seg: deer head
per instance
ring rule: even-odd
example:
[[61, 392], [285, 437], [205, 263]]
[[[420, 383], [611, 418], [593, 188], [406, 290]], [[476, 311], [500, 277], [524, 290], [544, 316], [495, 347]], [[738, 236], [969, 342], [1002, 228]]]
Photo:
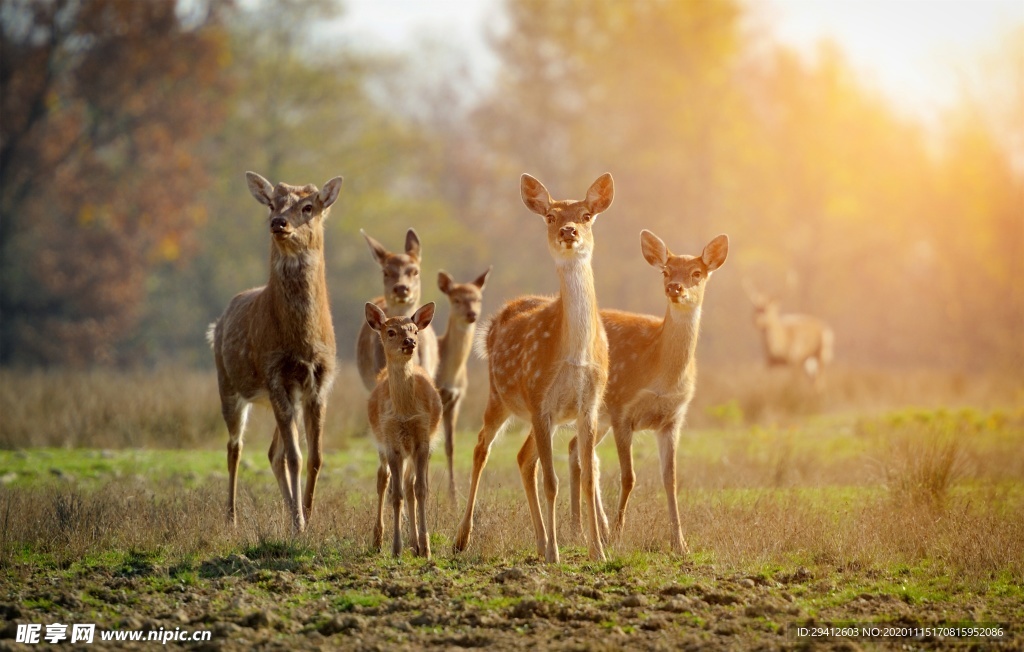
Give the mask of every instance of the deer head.
[[326, 182], [322, 191], [314, 185], [294, 186], [280, 182], [275, 188], [263, 176], [251, 171], [246, 173], [247, 184], [252, 195], [260, 203], [268, 207], [270, 211], [268, 223], [275, 250], [284, 255], [297, 255], [305, 251], [323, 248], [323, 221], [327, 217], [330, 206], [337, 200], [343, 180], [338, 176]]
[[725, 261], [728, 254], [728, 237], [724, 234], [716, 237], [706, 246], [700, 256], [678, 255], [672, 254], [660, 238], [648, 230], [642, 230], [641, 235], [641, 246], [644, 257], [650, 265], [662, 270], [665, 294], [672, 304], [693, 307], [701, 305], [707, 280], [713, 271], [717, 270]]
[[743, 284], [744, 289], [754, 307], [753, 323], [756, 327], [763, 330], [768, 328], [770, 324], [774, 323], [779, 318], [779, 304], [777, 300], [764, 295], [757, 291], [749, 280], [744, 279]]
[[490, 267], [471, 283], [457, 284], [451, 275], [443, 271], [438, 273], [438, 286], [442, 293], [448, 296], [451, 306], [451, 316], [457, 323], [474, 324], [480, 316], [482, 303], [482, 292], [491, 269]]
[[428, 326], [433, 318], [435, 307], [433, 302], [421, 306], [411, 317], [397, 317], [387, 318], [384, 312], [377, 305], [367, 302], [365, 308], [366, 319], [371, 328], [379, 333], [387, 360], [407, 361], [415, 352], [418, 342], [418, 333]]
[[420, 242], [415, 231], [411, 228], [407, 231], [404, 254], [390, 252], [378, 242], [361, 230], [375, 260], [382, 269], [387, 305], [403, 305], [414, 306], [419, 302], [421, 289], [420, 272]]
[[598, 214], [605, 211], [612, 204], [614, 192], [611, 174], [605, 173], [594, 182], [588, 190], [584, 200], [553, 200], [543, 184], [527, 173], [521, 176], [521, 197], [528, 209], [544, 218], [547, 226], [549, 252], [558, 264], [576, 260], [589, 261], [593, 251], [592, 225]]

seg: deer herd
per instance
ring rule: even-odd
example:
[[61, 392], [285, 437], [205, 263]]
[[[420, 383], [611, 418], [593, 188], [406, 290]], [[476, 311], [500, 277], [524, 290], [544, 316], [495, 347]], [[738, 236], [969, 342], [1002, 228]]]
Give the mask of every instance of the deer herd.
[[[448, 497], [455, 499], [454, 440], [461, 404], [468, 386], [467, 361], [474, 347], [488, 363], [489, 391], [476, 446], [465, 512], [454, 538], [454, 551], [464, 551], [471, 541], [477, 497], [493, 441], [514, 416], [530, 424], [517, 460], [534, 528], [538, 557], [558, 563], [556, 504], [558, 481], [553, 460], [553, 436], [559, 425], [573, 424], [576, 432], [569, 444], [570, 527], [578, 529], [585, 525], [590, 559], [602, 561], [611, 533], [600, 495], [596, 446], [611, 429], [620, 462], [621, 488], [613, 532], [624, 529], [626, 508], [635, 482], [631, 442], [636, 429], [656, 432], [667, 504], [670, 542], [675, 554], [687, 553], [677, 507], [676, 446], [696, 384], [695, 356], [703, 299], [710, 276], [725, 263], [730, 245], [727, 235], [716, 236], [696, 255], [676, 254], [652, 231], [640, 231], [641, 256], [661, 273], [666, 306], [663, 317], [598, 308], [592, 265], [597, 217], [613, 205], [614, 185], [610, 173], [597, 178], [581, 200], [554, 200], [540, 181], [523, 173], [520, 188], [525, 207], [542, 218], [560, 290], [556, 296], [523, 296], [509, 301], [488, 319], [481, 320], [482, 295], [491, 268], [468, 283], [459, 283], [444, 270], [438, 273], [438, 288], [450, 301], [448, 324], [439, 338], [431, 327], [436, 304], [421, 304], [421, 243], [414, 229], [407, 230], [403, 251], [395, 254], [365, 232], [361, 233], [383, 275], [383, 295], [367, 302], [356, 344], [356, 367], [369, 394], [367, 415], [379, 456], [374, 544], [379, 551], [383, 544], [385, 495], [392, 505], [392, 554], [402, 554], [402, 500], [413, 554], [430, 558], [427, 512], [430, 453], [444, 431]], [[269, 403], [276, 425], [268, 456], [296, 534], [303, 531], [310, 518], [320, 469], [327, 397], [335, 376], [336, 348], [325, 275], [324, 223], [341, 190], [342, 177], [331, 178], [323, 187], [273, 184], [254, 172], [245, 173], [251, 195], [269, 209], [270, 269], [268, 284], [237, 294], [206, 334], [214, 352], [222, 412], [228, 431], [228, 521], [236, 523], [237, 476], [247, 418], [252, 402]], [[823, 367], [831, 360], [833, 336], [826, 324], [809, 316], [779, 314], [778, 304], [747, 285], [746, 290], [755, 307], [754, 324], [762, 333], [768, 365], [783, 364], [801, 368], [819, 388]], [[306, 435], [306, 479], [300, 503], [300, 430]], [[538, 494], [538, 462], [544, 501]]]

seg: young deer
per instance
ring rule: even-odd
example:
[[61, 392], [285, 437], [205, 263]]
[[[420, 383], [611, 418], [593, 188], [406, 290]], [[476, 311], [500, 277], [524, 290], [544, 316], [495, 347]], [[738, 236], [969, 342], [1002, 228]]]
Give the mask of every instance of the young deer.
[[434, 383], [441, 395], [443, 406], [443, 422], [450, 496], [454, 498], [455, 490], [453, 470], [454, 434], [460, 408], [468, 383], [466, 365], [472, 346], [476, 323], [481, 311], [482, 293], [491, 267], [471, 283], [456, 284], [452, 276], [443, 271], [438, 274], [438, 288], [449, 298], [450, 310], [446, 332], [438, 339], [439, 363]]
[[[413, 314], [419, 305], [421, 293], [421, 281], [420, 277], [421, 251], [420, 242], [414, 229], [409, 229], [406, 236], [404, 254], [390, 252], [366, 233], [361, 231], [375, 260], [380, 266], [383, 273], [384, 295], [374, 299], [373, 303], [384, 310], [387, 317], [407, 317]], [[356, 358], [358, 370], [365, 387], [372, 391], [376, 385], [378, 374], [385, 365], [384, 351], [378, 338], [365, 322], [357, 335]], [[437, 339], [433, 329], [428, 328], [421, 332], [416, 361], [433, 377], [438, 366], [438, 348]]]
[[382, 309], [372, 302], [365, 305], [366, 322], [379, 336], [386, 358], [386, 364], [368, 401], [369, 422], [377, 444], [380, 461], [377, 478], [378, 508], [374, 534], [375, 547], [380, 550], [383, 537], [383, 516], [384, 494], [392, 481], [391, 494], [394, 513], [393, 556], [401, 555], [401, 513], [404, 488], [414, 554], [430, 558], [430, 552], [426, 521], [426, 504], [429, 492], [429, 459], [431, 448], [437, 437], [442, 408], [441, 399], [426, 371], [416, 363], [414, 358], [420, 335], [428, 326], [433, 316], [435, 305], [430, 302], [420, 308], [410, 317], [387, 317]]
[[[227, 512], [229, 520], [234, 524], [238, 466], [243, 444], [243, 432], [252, 402], [268, 400], [277, 422], [268, 456], [292, 519], [293, 531], [301, 532], [310, 516], [318, 473], [322, 464], [322, 436], [328, 393], [334, 376], [336, 349], [325, 278], [324, 245], [324, 221], [341, 188], [342, 177], [334, 177], [320, 191], [314, 185], [296, 186], [280, 183], [275, 187], [257, 173], [246, 172], [249, 190], [255, 199], [269, 208], [269, 228], [271, 236], [269, 283], [236, 295], [218, 320], [208, 329], [208, 338], [214, 351], [222, 410], [229, 433], [227, 452], [229, 479]], [[307, 476], [301, 507], [299, 501], [300, 448], [298, 439], [300, 415], [304, 415], [308, 456]]]
[[[604, 309], [601, 314], [609, 342], [610, 374], [603, 404], [601, 438], [607, 433], [609, 422], [613, 430], [621, 469], [621, 490], [616, 530], [621, 532], [629, 497], [635, 483], [632, 455], [632, 439], [634, 430], [651, 429], [657, 431], [662, 477], [667, 499], [672, 548], [678, 555], [688, 551], [680, 526], [676, 493], [676, 450], [678, 439], [696, 384], [695, 354], [703, 299], [708, 277], [725, 262], [728, 252], [728, 237], [720, 234], [710, 242], [699, 256], [673, 255], [661, 239], [645, 229], [641, 234], [641, 249], [646, 262], [662, 271], [664, 292], [668, 300], [665, 318]], [[573, 523], [579, 524], [580, 461], [576, 438], [569, 445], [570, 469], [570, 502]], [[603, 524], [607, 521], [598, 494], [598, 514]]]
[[[594, 245], [592, 227], [595, 217], [612, 205], [613, 182], [610, 174], [601, 175], [588, 190], [584, 200], [552, 200], [545, 186], [525, 173], [521, 179], [521, 194], [526, 207], [543, 217], [547, 226], [547, 243], [561, 281], [557, 297], [526, 296], [509, 302], [486, 324], [486, 351], [489, 362], [489, 396], [474, 453], [474, 465], [467, 507], [453, 546], [460, 552], [469, 544], [479, 483], [494, 438], [512, 414], [530, 421], [531, 431], [517, 458], [535, 529], [538, 554], [549, 562], [558, 562], [555, 502], [558, 484], [552, 460], [553, 427], [575, 420], [582, 453], [582, 480], [587, 502], [590, 529], [589, 552], [592, 560], [604, 559], [603, 545], [598, 528], [592, 463], [598, 410], [608, 377], [608, 344], [598, 313], [591, 262]], [[537, 493], [537, 459], [542, 467], [547, 506], [546, 521], [542, 518]]]
[[754, 307], [754, 324], [762, 333], [767, 366], [788, 366], [802, 369], [817, 390], [822, 389], [822, 376], [825, 365], [832, 361], [833, 354], [834, 334], [826, 323], [814, 317], [800, 314], [780, 314], [778, 301], [760, 295], [747, 280], [744, 287]]

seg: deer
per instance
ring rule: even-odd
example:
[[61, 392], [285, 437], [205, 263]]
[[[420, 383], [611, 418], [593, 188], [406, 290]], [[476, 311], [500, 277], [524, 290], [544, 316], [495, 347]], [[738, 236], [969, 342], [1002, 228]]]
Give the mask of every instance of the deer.
[[[269, 209], [270, 259], [268, 284], [236, 294], [223, 313], [208, 329], [207, 336], [214, 352], [222, 414], [228, 430], [227, 463], [229, 476], [227, 511], [229, 524], [236, 524], [237, 475], [248, 414], [254, 402], [269, 403], [277, 423], [267, 455], [291, 517], [293, 533], [302, 533], [311, 514], [318, 475], [322, 466], [322, 440], [328, 395], [335, 375], [336, 347], [325, 276], [324, 243], [324, 223], [341, 190], [342, 177], [331, 178], [319, 191], [315, 185], [296, 186], [283, 183], [274, 185], [255, 172], [245, 173], [249, 191], [255, 199]], [[304, 419], [308, 458], [305, 488], [299, 503], [299, 477], [302, 458], [299, 442], [300, 421]]]
[[[558, 296], [526, 296], [509, 301], [482, 326], [483, 352], [488, 360], [489, 394], [473, 458], [473, 468], [467, 505], [453, 544], [456, 552], [465, 550], [471, 539], [475, 504], [482, 474], [494, 439], [513, 415], [529, 420], [531, 428], [517, 458], [535, 532], [538, 557], [550, 563], [558, 563], [555, 501], [559, 485], [552, 459], [553, 430], [562, 423], [575, 422], [582, 462], [582, 487], [587, 500], [590, 559], [604, 560], [603, 543], [598, 529], [592, 459], [599, 405], [608, 379], [608, 343], [598, 312], [592, 265], [594, 238], [592, 228], [596, 217], [610, 207], [614, 193], [613, 178], [606, 172], [590, 186], [583, 200], [553, 200], [542, 182], [527, 174], [521, 176], [520, 191], [525, 206], [545, 221], [548, 248], [559, 278]], [[547, 513], [542, 517], [537, 490], [537, 462], [542, 467]]]
[[[640, 235], [641, 251], [648, 264], [660, 270], [667, 306], [664, 318], [610, 309], [601, 310], [600, 314], [608, 338], [610, 365], [608, 382], [601, 411], [600, 441], [612, 427], [620, 466], [621, 488], [615, 531], [620, 533], [624, 529], [627, 504], [636, 480], [632, 456], [632, 441], [635, 430], [655, 430], [659, 448], [661, 473], [667, 500], [671, 547], [679, 555], [690, 552], [681, 529], [677, 502], [676, 453], [680, 432], [696, 388], [696, 350], [704, 295], [709, 278], [726, 261], [730, 241], [725, 234], [713, 238], [697, 256], [672, 254], [660, 237], [645, 229]], [[571, 522], [579, 529], [580, 489], [580, 448], [574, 437], [569, 443]], [[607, 521], [598, 491], [598, 515], [603, 531], [607, 533]]]
[[491, 267], [470, 283], [456, 283], [453, 277], [443, 270], [438, 273], [438, 287], [448, 298], [450, 306], [449, 317], [445, 333], [438, 338], [439, 362], [435, 378], [435, 385], [441, 396], [443, 407], [442, 417], [448, 477], [448, 492], [451, 499], [456, 495], [453, 469], [454, 435], [462, 401], [468, 386], [468, 381], [466, 365], [471, 352], [477, 321], [481, 313], [482, 293]]
[[824, 367], [832, 361], [834, 349], [834, 333], [824, 321], [812, 316], [800, 314], [781, 314], [778, 301], [760, 294], [749, 281], [744, 281], [744, 288], [754, 307], [753, 325], [761, 331], [767, 367], [784, 366], [801, 369], [817, 391], [822, 389]]
[[[382, 308], [388, 317], [409, 317], [418, 308], [421, 294], [420, 266], [421, 262], [421, 245], [415, 230], [410, 228], [406, 235], [404, 253], [392, 253], [377, 241], [361, 230], [373, 257], [383, 271], [384, 295], [373, 299], [373, 303]], [[386, 362], [380, 340], [364, 321], [357, 336], [356, 351], [357, 368], [366, 390], [372, 391], [377, 384], [377, 378]], [[427, 328], [420, 335], [416, 361], [433, 377], [438, 365], [438, 349], [437, 338], [432, 328]]]
[[415, 555], [431, 558], [426, 521], [426, 504], [429, 493], [429, 456], [438, 436], [443, 402], [430, 376], [415, 360], [419, 337], [429, 325], [435, 310], [435, 303], [424, 304], [409, 317], [388, 317], [378, 305], [369, 301], [365, 306], [366, 323], [379, 336], [385, 355], [386, 363], [368, 400], [368, 418], [377, 445], [380, 463], [377, 475], [378, 509], [374, 532], [374, 545], [379, 552], [382, 546], [384, 497], [390, 482], [394, 521], [392, 551], [394, 557], [401, 556], [401, 514], [404, 489], [411, 535], [411, 547]]

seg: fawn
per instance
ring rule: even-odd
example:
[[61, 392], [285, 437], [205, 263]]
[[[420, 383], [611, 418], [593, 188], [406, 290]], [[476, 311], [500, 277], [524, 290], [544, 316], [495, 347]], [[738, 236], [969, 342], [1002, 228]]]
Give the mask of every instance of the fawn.
[[[409, 228], [406, 237], [404, 254], [390, 252], [378, 242], [361, 230], [373, 256], [383, 272], [384, 295], [373, 300], [375, 304], [383, 309], [388, 317], [409, 317], [419, 306], [421, 291], [420, 267], [421, 263], [421, 248], [417, 233]], [[378, 338], [367, 324], [363, 323], [357, 337], [356, 352], [357, 367], [364, 385], [370, 391], [376, 386], [378, 374], [385, 365], [384, 351]], [[433, 377], [438, 366], [438, 349], [437, 338], [432, 328], [426, 328], [420, 335], [416, 361]]]
[[[552, 460], [552, 430], [561, 424], [575, 420], [582, 454], [582, 482], [587, 501], [590, 530], [589, 553], [593, 560], [604, 559], [603, 545], [598, 529], [592, 461], [598, 410], [608, 377], [608, 344], [598, 313], [591, 263], [594, 245], [592, 227], [596, 216], [612, 204], [614, 188], [611, 174], [604, 174], [591, 185], [584, 200], [553, 200], [544, 185], [526, 173], [521, 178], [521, 196], [528, 209], [544, 218], [547, 229], [547, 244], [560, 280], [560, 293], [554, 297], [527, 296], [510, 301], [483, 326], [489, 367], [489, 396], [473, 457], [474, 464], [467, 507], [454, 543], [455, 551], [464, 550], [469, 543], [480, 477], [487, 460], [493, 440], [512, 414], [529, 420], [532, 430], [517, 457], [535, 531], [538, 555], [550, 562], [558, 562], [555, 502], [558, 484]], [[542, 518], [537, 491], [537, 461], [542, 467], [547, 506], [546, 519]]]
[[767, 366], [788, 366], [802, 369], [817, 390], [822, 390], [822, 376], [825, 365], [831, 362], [833, 356], [834, 334], [825, 322], [815, 317], [799, 314], [780, 314], [778, 301], [764, 296], [757, 292], [748, 281], [744, 281], [744, 287], [754, 307], [754, 325], [762, 334]]
[[453, 469], [454, 435], [460, 409], [468, 384], [466, 365], [472, 346], [477, 321], [481, 312], [482, 292], [491, 269], [489, 268], [471, 283], [456, 284], [452, 276], [443, 271], [438, 274], [438, 288], [449, 298], [450, 310], [447, 328], [444, 334], [438, 338], [439, 362], [435, 382], [443, 403], [443, 422], [450, 497], [455, 497], [455, 487]]
[[420, 335], [428, 326], [434, 314], [435, 303], [427, 303], [409, 317], [387, 317], [382, 309], [372, 302], [365, 305], [366, 322], [379, 336], [386, 358], [386, 365], [380, 374], [368, 402], [369, 421], [377, 444], [380, 462], [377, 477], [378, 507], [374, 535], [375, 546], [379, 552], [382, 546], [384, 495], [391, 483], [391, 495], [394, 514], [393, 556], [401, 555], [401, 513], [404, 488], [414, 554], [430, 558], [430, 552], [426, 521], [426, 504], [429, 492], [429, 458], [432, 446], [437, 437], [442, 408], [441, 399], [429, 375], [414, 359]]
[[[276, 187], [255, 172], [245, 173], [252, 197], [269, 208], [270, 254], [270, 274], [268, 284], [235, 295], [220, 318], [209, 328], [207, 336], [214, 351], [222, 410], [229, 433], [227, 452], [229, 479], [227, 512], [229, 521], [234, 525], [238, 466], [243, 445], [243, 433], [252, 402], [268, 401], [273, 411], [276, 425], [268, 456], [292, 520], [293, 532], [302, 532], [311, 513], [317, 477], [322, 464], [322, 440], [327, 398], [335, 373], [336, 348], [325, 278], [324, 245], [324, 222], [341, 189], [342, 177], [334, 177], [319, 191], [315, 185], [295, 186], [279, 183]], [[299, 501], [300, 448], [298, 439], [300, 414], [305, 417], [308, 462], [305, 488], [301, 505]]]
[[[601, 438], [607, 433], [609, 422], [613, 431], [621, 470], [621, 490], [616, 530], [622, 532], [628, 500], [635, 483], [632, 455], [632, 439], [634, 430], [652, 429], [656, 431], [660, 454], [662, 478], [667, 496], [671, 545], [678, 555], [689, 551], [681, 532], [676, 495], [676, 451], [679, 434], [696, 386], [696, 365], [695, 356], [703, 299], [708, 279], [725, 261], [728, 253], [728, 237], [720, 234], [710, 242], [699, 256], [673, 255], [661, 239], [647, 229], [641, 232], [641, 249], [646, 262], [662, 271], [664, 292], [668, 301], [665, 318], [613, 310], [601, 310], [601, 316], [608, 337], [610, 362], [609, 379], [603, 402]], [[573, 523], [579, 524], [579, 505], [580, 452], [575, 437], [569, 444], [570, 470], [570, 503]], [[598, 513], [603, 526], [607, 522], [598, 491]]]

